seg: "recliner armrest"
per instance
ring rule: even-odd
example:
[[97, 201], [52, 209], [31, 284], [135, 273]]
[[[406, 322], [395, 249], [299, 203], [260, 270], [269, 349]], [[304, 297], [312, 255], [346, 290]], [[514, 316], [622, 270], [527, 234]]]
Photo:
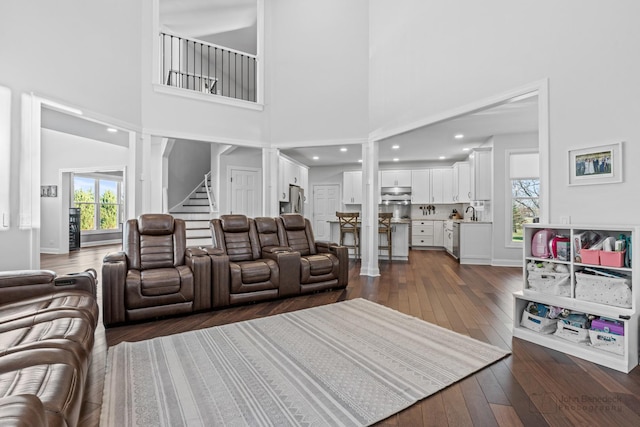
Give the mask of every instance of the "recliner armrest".
[[106, 255], [103, 260], [102, 271], [102, 288], [103, 310], [103, 322], [105, 326], [125, 322], [126, 318], [125, 313], [125, 292], [128, 262], [125, 252], [114, 252]]
[[210, 309], [212, 305], [211, 265], [210, 255], [204, 249], [195, 247], [190, 247], [185, 250], [185, 263], [192, 271], [194, 279], [194, 311], [200, 311]]
[[336, 248], [337, 248], [341, 247], [337, 243], [326, 241], [316, 241], [316, 250], [319, 252], [335, 252]]
[[266, 246], [262, 248], [263, 255], [265, 253], [272, 254], [282, 252], [292, 252], [292, 248], [287, 246]]
[[68, 289], [77, 290], [82, 290], [90, 293], [95, 297], [97, 297], [97, 291], [96, 287], [97, 283], [97, 272], [93, 269], [89, 269], [83, 272], [68, 274], [57, 277], [54, 281], [56, 290], [70, 290]]
[[3, 304], [15, 302], [28, 298], [42, 296], [50, 294], [55, 291], [54, 282], [56, 275], [53, 271], [45, 270], [17, 270], [13, 271], [6, 271], [0, 272], [0, 300]]
[[215, 256], [226, 255], [224, 251], [220, 248], [209, 246], [199, 248], [206, 252], [207, 255], [211, 255]]

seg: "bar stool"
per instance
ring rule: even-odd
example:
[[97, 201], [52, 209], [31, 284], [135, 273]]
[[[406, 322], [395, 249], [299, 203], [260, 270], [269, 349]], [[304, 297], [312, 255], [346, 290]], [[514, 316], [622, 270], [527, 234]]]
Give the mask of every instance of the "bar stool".
[[[356, 259], [359, 258], [359, 248], [360, 244], [359, 239], [359, 226], [358, 222], [359, 216], [359, 212], [335, 212], [338, 218], [340, 230], [340, 245], [345, 247], [354, 249], [354, 255]], [[344, 245], [344, 237], [348, 234], [353, 234], [353, 245]]]
[[380, 235], [386, 235], [386, 245], [380, 245], [379, 243], [378, 249], [386, 250], [388, 253], [388, 258], [390, 262], [392, 259], [392, 228], [391, 221], [393, 214], [391, 213], [379, 213], [378, 218], [378, 233], [380, 239]]

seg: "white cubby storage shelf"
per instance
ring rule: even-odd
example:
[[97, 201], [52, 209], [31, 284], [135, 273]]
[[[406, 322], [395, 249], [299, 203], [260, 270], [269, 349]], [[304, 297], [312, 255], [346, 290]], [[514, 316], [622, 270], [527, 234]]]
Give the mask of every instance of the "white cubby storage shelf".
[[[638, 242], [640, 226], [626, 226], [577, 225], [569, 224], [526, 224], [523, 236], [524, 245], [523, 268], [523, 290], [514, 293], [514, 313], [513, 336], [525, 340], [620, 371], [628, 373], [638, 365], [638, 311], [640, 300], [640, 287], [638, 270], [640, 266], [640, 249]], [[530, 301], [621, 321], [624, 325], [624, 350], [622, 355], [586, 344], [572, 342], [551, 334], [543, 334], [520, 326], [521, 319], [526, 306]], [[576, 273], [590, 267], [598, 267], [614, 273], [621, 273], [629, 277], [632, 295], [630, 307], [620, 307], [576, 298]], [[621, 234], [631, 237], [631, 241], [636, 247], [631, 249], [631, 267], [616, 267], [588, 264], [576, 261], [573, 245], [574, 236], [585, 231], [594, 231], [603, 237], [610, 236], [617, 237]], [[570, 296], [560, 296], [529, 289], [527, 265], [531, 260], [566, 265], [570, 275]], [[567, 261], [550, 258], [538, 258], [532, 256], [531, 247], [534, 234], [542, 229], [550, 229], [557, 235], [565, 236], [570, 238], [571, 255]]]

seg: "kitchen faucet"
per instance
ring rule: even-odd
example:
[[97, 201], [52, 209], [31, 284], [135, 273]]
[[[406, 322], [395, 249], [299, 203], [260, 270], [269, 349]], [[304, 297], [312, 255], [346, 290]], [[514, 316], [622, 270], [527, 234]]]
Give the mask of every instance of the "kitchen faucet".
[[477, 221], [476, 212], [476, 211], [474, 207], [470, 205], [470, 207], [469, 205], [465, 211], [465, 213], [468, 213], [470, 208], [471, 210], [472, 208], [472, 212], [471, 221]]

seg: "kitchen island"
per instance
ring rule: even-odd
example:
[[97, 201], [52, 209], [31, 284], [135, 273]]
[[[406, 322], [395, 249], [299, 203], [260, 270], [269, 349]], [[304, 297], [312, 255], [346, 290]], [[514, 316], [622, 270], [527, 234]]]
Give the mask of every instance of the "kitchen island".
[[[392, 219], [392, 260], [408, 261], [409, 249], [409, 234], [410, 219]], [[338, 219], [328, 221], [330, 224], [330, 240], [333, 242], [340, 242], [340, 229]], [[384, 260], [388, 259], [386, 250], [379, 250], [379, 259]], [[345, 244], [353, 244], [353, 236], [349, 234], [345, 238]], [[380, 245], [386, 244], [386, 235], [379, 235]], [[355, 257], [354, 252], [351, 248], [348, 256]]]

